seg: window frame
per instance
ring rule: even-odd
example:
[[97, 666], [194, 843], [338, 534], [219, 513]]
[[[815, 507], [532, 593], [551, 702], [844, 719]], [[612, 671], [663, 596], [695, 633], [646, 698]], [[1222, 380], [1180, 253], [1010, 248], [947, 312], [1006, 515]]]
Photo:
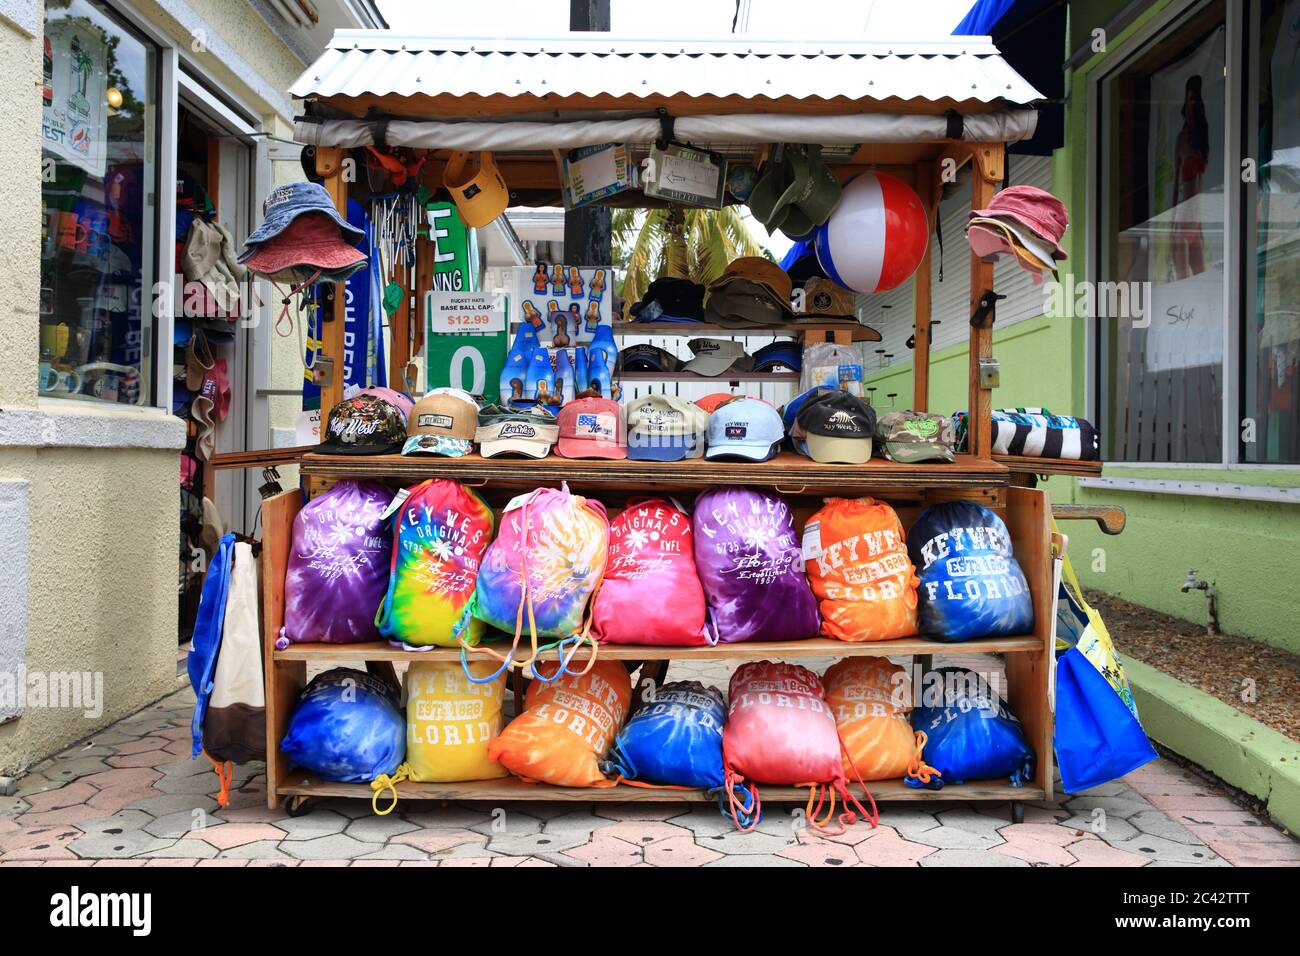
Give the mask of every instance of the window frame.
[[[1243, 346], [1246, 322], [1253, 318], [1255, 275], [1244, 267], [1257, 240], [1253, 219], [1244, 214], [1254, 200], [1251, 184], [1242, 183], [1241, 172], [1247, 140], [1259, 117], [1250, 93], [1257, 88], [1250, 40], [1258, 34], [1260, 0], [1249, 0], [1249, 4], [1225, 3], [1225, 124], [1221, 132], [1224, 144], [1224, 264], [1223, 315], [1230, 317], [1223, 322], [1222, 391], [1222, 446], [1220, 459], [1194, 462], [1107, 461], [1107, 467], [1190, 469], [1214, 468], [1300, 471], [1300, 464], [1245, 461], [1241, 417], [1244, 406]], [[1086, 127], [1090, 132], [1086, 158], [1086, 214], [1084, 276], [1093, 283], [1099, 282], [1109, 224], [1101, 188], [1106, 161], [1108, 105], [1102, 92], [1105, 84], [1215, 0], [1174, 0], [1126, 39], [1116, 54], [1086, 76]], [[1095, 421], [1105, 421], [1109, 374], [1105, 359], [1106, 338], [1100, 318], [1088, 322], [1086, 345], [1085, 403]]]

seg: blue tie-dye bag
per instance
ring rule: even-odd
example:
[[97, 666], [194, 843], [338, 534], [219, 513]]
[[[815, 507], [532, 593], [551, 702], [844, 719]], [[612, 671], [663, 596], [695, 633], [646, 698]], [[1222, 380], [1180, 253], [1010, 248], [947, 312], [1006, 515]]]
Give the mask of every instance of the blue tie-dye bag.
[[395, 687], [366, 672], [345, 668], [334, 668], [315, 677], [304, 690], [280, 746], [283, 753], [296, 765], [314, 773], [323, 780], [338, 782], [368, 782], [383, 774], [392, 775], [405, 757], [406, 733], [405, 716], [399, 708], [399, 694]]
[[638, 710], [617, 737], [603, 771], [608, 774], [617, 774], [630, 781], [640, 781], [652, 784], [710, 789], [723, 787], [724, 778], [722, 736], [726, 715], [726, 706], [720, 691], [695, 681], [670, 682], [657, 689], [653, 699]]
[[926, 735], [924, 751], [926, 762], [939, 771], [945, 784], [1009, 778], [1017, 787], [1033, 778], [1036, 756], [1019, 721], [1005, 706], [982, 675], [960, 667], [943, 667], [927, 672], [922, 681], [921, 704], [912, 711], [912, 727]]
[[918, 614], [920, 632], [940, 640], [961, 641], [982, 637], [1024, 635], [1033, 632], [1034, 610], [1026, 578], [1013, 555], [1010, 535], [1002, 519], [985, 507], [968, 501], [956, 501], [935, 505], [923, 510], [907, 534], [908, 553], [919, 577]]

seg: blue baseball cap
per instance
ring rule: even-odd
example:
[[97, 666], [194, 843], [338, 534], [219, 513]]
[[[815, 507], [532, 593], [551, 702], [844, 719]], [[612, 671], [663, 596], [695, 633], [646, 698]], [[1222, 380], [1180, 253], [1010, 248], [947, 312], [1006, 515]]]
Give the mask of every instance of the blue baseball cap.
[[719, 405], [709, 418], [708, 443], [705, 459], [736, 458], [752, 461], [765, 461], [774, 457], [784, 436], [784, 430], [781, 415], [768, 403], [756, 398], [740, 398]]
[[785, 367], [791, 371], [797, 372], [801, 370], [802, 347], [798, 343], [788, 340], [779, 340], [761, 348], [753, 353], [753, 371], [757, 372], [769, 370], [779, 365]]
[[327, 214], [342, 231], [344, 240], [354, 244], [364, 239], [365, 235], [362, 230], [350, 224], [340, 216], [324, 187], [318, 183], [306, 182], [297, 182], [274, 188], [263, 202], [264, 221], [245, 241], [245, 251], [280, 234], [296, 217], [309, 212], [317, 212]]
[[811, 457], [807, 448], [806, 439], [802, 437], [795, 437], [793, 429], [798, 413], [804, 403], [818, 393], [832, 391], [824, 386], [815, 386], [792, 399], [782, 408], [782, 415], [785, 434], [789, 437], [791, 445], [795, 451], [806, 456]]

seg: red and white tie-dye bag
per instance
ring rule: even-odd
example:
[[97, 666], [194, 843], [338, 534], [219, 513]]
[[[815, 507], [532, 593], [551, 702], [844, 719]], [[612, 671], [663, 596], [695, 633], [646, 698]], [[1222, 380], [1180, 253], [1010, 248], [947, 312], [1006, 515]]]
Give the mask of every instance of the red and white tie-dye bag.
[[[849, 793], [841, 754], [843, 749], [831, 709], [827, 704], [821, 682], [815, 673], [799, 665], [767, 661], [745, 662], [733, 673], [729, 686], [729, 713], [723, 736], [725, 783], [733, 819], [740, 830], [753, 830], [762, 812], [758, 784], [810, 787], [806, 819], [819, 832], [838, 818], [840, 829], [862, 817], [874, 827], [879, 821], [874, 802], [863, 784], [870, 812]], [[751, 806], [739, 806], [738, 785], [746, 784], [752, 794]], [[835, 817], [836, 797], [844, 800], [846, 811]]]

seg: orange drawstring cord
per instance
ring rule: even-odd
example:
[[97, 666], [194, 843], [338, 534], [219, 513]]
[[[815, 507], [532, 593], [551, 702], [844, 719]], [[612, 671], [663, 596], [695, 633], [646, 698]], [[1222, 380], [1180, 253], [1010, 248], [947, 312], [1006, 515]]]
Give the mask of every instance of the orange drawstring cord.
[[219, 791], [215, 798], [221, 808], [228, 806], [230, 789], [233, 778], [233, 761], [219, 762], [204, 750], [204, 754], [212, 764], [220, 784]]
[[[726, 785], [729, 811], [735, 825], [740, 832], [752, 832], [757, 826], [761, 817], [761, 799], [757, 784], [750, 784], [751, 801], [749, 806], [742, 806], [736, 796], [736, 786], [744, 783], [744, 778], [728, 769], [724, 776], [724, 785]], [[740, 815], [746, 816], [751, 822], [747, 825], [741, 824]]]
[[925, 763], [922, 756], [924, 747], [928, 741], [927, 735], [921, 731], [916, 731], [914, 736], [915, 744], [915, 750], [913, 759], [909, 764], [907, 778], [916, 780], [923, 785], [930, 785], [935, 778], [942, 778], [941, 772]]

